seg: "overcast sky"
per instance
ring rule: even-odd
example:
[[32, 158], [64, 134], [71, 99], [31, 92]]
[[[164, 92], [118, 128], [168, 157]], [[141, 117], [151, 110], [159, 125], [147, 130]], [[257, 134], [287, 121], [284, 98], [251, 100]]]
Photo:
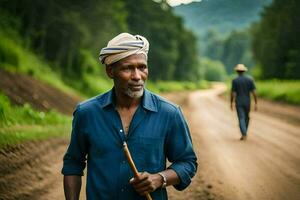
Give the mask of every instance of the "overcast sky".
[[195, 1], [202, 1], [200, 0], [168, 0], [166, 1], [170, 4], [168, 5], [175, 6], [179, 5], [183, 3], [185, 4]]

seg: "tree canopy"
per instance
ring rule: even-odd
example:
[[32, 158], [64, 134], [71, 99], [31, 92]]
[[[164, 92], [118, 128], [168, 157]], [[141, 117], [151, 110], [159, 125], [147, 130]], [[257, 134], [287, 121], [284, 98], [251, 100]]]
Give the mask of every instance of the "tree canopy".
[[266, 7], [262, 15], [262, 20], [253, 27], [253, 41], [252, 45], [254, 56], [261, 69], [261, 78], [297, 79], [300, 79], [300, 22], [298, 14], [300, 13], [300, 1], [296, 0], [274, 0], [270, 6]]
[[11, 23], [9, 28], [15, 29], [24, 40], [28, 48], [32, 48], [35, 52], [43, 56], [50, 62], [53, 69], [71, 78], [77, 77], [80, 78], [86, 73], [94, 73], [98, 71], [99, 66], [95, 64], [94, 60], [98, 59], [98, 54], [101, 48], [105, 46], [109, 39], [122, 32], [144, 35], [150, 42], [149, 60], [150, 78], [154, 80], [195, 80], [197, 77], [197, 58], [196, 39], [193, 34], [185, 29], [181, 19], [173, 14], [172, 8], [167, 5], [165, 1], [160, 1], [156, 2], [147, 0], [140, 0], [138, 4], [135, 0], [88, 0], [84, 1], [74, 0], [67, 0], [63, 1], [55, 0], [44, 1], [28, 0], [0, 0], [1, 14], [5, 12], [9, 16], [18, 20], [20, 26]]

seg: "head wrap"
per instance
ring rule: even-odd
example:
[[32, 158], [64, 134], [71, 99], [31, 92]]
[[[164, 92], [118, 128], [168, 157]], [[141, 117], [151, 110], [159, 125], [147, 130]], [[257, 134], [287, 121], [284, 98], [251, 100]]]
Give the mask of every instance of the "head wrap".
[[124, 58], [134, 54], [144, 54], [146, 57], [146, 61], [149, 48], [149, 44], [148, 40], [144, 37], [139, 35], [132, 35], [128, 33], [121, 33], [108, 42], [107, 46], [101, 49], [99, 56], [99, 59], [103, 64], [108, 65], [112, 64]]

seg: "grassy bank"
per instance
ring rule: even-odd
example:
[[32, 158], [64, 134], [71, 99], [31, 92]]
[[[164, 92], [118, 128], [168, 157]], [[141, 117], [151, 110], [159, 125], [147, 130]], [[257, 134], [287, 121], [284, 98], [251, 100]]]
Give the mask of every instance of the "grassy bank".
[[0, 68], [12, 72], [26, 74], [51, 85], [61, 90], [70, 94], [79, 95], [79, 93], [71, 87], [65, 84], [60, 74], [54, 72], [49, 65], [44, 59], [33, 52], [22, 44], [23, 42], [22, 40], [17, 38], [17, 36], [14, 38], [0, 31]]
[[300, 105], [300, 80], [269, 80], [267, 81], [258, 81], [256, 82], [258, 95], [261, 97], [272, 100], [277, 101], [289, 103], [297, 105]]
[[12, 106], [10, 103], [8, 98], [2, 94], [0, 94], [0, 149], [8, 145], [12, 145], [29, 140], [33, 140], [46, 139], [52, 137], [59, 137], [68, 135], [70, 131], [71, 121], [71, 116], [66, 116], [54, 111], [46, 112], [37, 111], [33, 109], [30, 105], [26, 104], [23, 106]]

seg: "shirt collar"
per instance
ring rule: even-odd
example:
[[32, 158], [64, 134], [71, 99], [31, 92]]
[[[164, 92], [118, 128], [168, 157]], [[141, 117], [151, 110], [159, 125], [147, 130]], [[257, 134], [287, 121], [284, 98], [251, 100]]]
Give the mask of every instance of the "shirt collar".
[[157, 112], [158, 108], [157, 110], [157, 100], [151, 92], [146, 89], [144, 89], [143, 99], [142, 100], [142, 104], [143, 108], [148, 110], [150, 111]]
[[[142, 107], [147, 110], [155, 112], [157, 112], [157, 102], [152, 93], [146, 89], [144, 89], [144, 93], [142, 99]], [[114, 88], [112, 88], [112, 89], [103, 95], [100, 101], [100, 106], [103, 108], [108, 106], [111, 105], [115, 106], [115, 99]]]

